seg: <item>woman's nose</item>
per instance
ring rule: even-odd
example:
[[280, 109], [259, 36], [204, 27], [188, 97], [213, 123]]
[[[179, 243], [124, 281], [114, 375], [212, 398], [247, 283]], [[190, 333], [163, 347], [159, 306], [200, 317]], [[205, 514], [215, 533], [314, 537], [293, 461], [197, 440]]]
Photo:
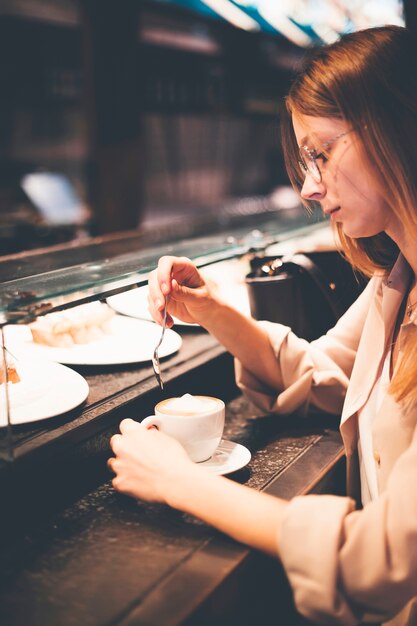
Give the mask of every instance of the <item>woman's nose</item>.
[[318, 182], [314, 180], [313, 176], [307, 172], [301, 191], [301, 198], [308, 200], [316, 200], [318, 201], [325, 197], [326, 193], [326, 188], [323, 181]]

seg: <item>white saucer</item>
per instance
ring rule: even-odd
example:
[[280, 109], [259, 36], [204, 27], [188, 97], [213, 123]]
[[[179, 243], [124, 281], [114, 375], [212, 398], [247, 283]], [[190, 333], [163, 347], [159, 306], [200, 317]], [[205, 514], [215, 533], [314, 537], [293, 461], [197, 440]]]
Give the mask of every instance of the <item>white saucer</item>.
[[251, 453], [246, 447], [240, 444], [226, 440], [222, 440], [211, 458], [198, 464], [216, 474], [227, 474], [238, 470], [247, 465], [251, 458]]

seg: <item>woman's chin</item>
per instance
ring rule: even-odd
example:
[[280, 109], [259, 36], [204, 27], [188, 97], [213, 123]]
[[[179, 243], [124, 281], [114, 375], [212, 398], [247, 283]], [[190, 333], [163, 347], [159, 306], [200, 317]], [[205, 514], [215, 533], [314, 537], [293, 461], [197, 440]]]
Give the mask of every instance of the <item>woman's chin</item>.
[[351, 239], [355, 239], [371, 237], [379, 234], [380, 230], [365, 228], [352, 227], [344, 223], [341, 224], [343, 234]]

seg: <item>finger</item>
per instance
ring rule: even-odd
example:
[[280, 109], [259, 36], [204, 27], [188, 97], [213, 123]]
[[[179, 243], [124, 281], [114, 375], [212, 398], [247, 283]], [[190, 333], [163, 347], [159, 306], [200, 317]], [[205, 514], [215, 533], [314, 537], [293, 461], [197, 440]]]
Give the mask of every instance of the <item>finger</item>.
[[191, 287], [196, 287], [201, 286], [204, 282], [198, 270], [189, 258], [184, 257], [162, 256], [158, 263], [157, 274], [161, 292], [165, 295], [169, 295], [172, 290], [172, 278], [174, 277], [182, 284], [186, 284]]
[[194, 263], [188, 257], [173, 257], [171, 276], [177, 280], [179, 284], [187, 286], [191, 288], [195, 288], [203, 285], [205, 282], [200, 272]]
[[137, 422], [130, 418], [123, 419], [119, 426], [120, 431], [123, 435], [141, 428], [141, 423]]
[[161, 290], [158, 275], [158, 269], [151, 271], [148, 277], [148, 293], [154, 301], [158, 299], [164, 302], [164, 295]]
[[112, 457], [107, 460], [107, 466], [109, 470], [115, 473], [115, 469], [114, 471], [113, 465], [116, 460], [114, 457]]
[[160, 289], [163, 295], [168, 295], [171, 291], [171, 277], [173, 266], [175, 262], [175, 257], [171, 256], [164, 256], [159, 259], [157, 270], [157, 277]]
[[148, 290], [148, 303], [152, 303], [151, 315], [153, 311], [157, 312], [163, 310], [165, 302], [165, 297], [161, 290], [160, 284], [159, 283], [157, 270], [153, 270], [149, 275], [148, 282], [149, 289]]
[[[158, 308], [156, 308], [154, 300], [153, 301], [152, 297], [150, 293], [148, 296], [148, 309], [151, 315], [155, 322], [162, 326], [163, 322], [163, 307], [162, 305], [162, 309]], [[155, 302], [159, 305], [160, 305], [161, 301], [158, 297]], [[168, 317], [167, 315], [167, 319], [168, 321]]]
[[110, 446], [113, 452], [117, 455], [121, 445], [121, 436], [120, 434], [116, 434], [111, 437], [110, 442]]
[[112, 484], [115, 490], [117, 491], [121, 491], [121, 482], [119, 477], [117, 476], [115, 476], [112, 480]]
[[174, 279], [172, 281], [172, 299], [178, 302], [186, 302], [189, 297], [192, 297], [195, 302], [195, 298], [203, 294], [203, 289], [199, 288], [202, 286], [194, 287], [190, 287], [180, 284]]

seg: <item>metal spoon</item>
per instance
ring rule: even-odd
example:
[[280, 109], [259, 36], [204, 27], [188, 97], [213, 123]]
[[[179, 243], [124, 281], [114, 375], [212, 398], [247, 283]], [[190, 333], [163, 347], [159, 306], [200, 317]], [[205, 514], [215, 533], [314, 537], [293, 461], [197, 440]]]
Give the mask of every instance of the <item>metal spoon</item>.
[[164, 314], [163, 318], [162, 331], [161, 336], [158, 343], [155, 348], [152, 359], [152, 362], [154, 373], [161, 390], [163, 389], [163, 382], [161, 377], [158, 350], [163, 340], [164, 335], [166, 326], [168, 296], [165, 296]]

